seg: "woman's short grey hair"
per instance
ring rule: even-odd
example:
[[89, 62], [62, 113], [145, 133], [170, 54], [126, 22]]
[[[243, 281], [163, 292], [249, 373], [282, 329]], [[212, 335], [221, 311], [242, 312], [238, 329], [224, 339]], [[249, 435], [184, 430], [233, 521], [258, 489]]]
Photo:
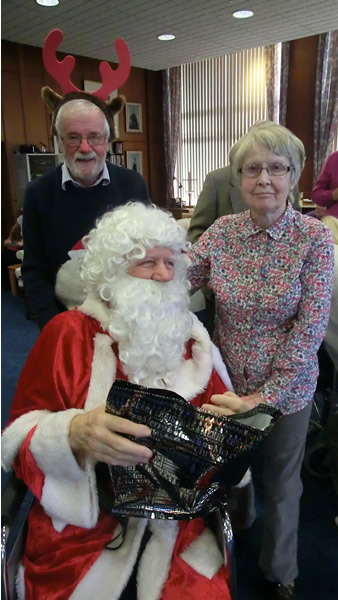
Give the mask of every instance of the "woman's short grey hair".
[[304, 146], [301, 140], [288, 129], [281, 125], [268, 121], [261, 121], [253, 125], [246, 135], [241, 137], [231, 149], [229, 156], [232, 175], [238, 184], [241, 176], [239, 170], [243, 165], [247, 154], [255, 150], [260, 146], [266, 147], [275, 154], [288, 157], [292, 168], [290, 181], [294, 186], [298, 182], [305, 163], [306, 156]]
[[82, 114], [87, 114], [92, 111], [96, 111], [103, 115], [104, 121], [104, 133], [107, 139], [109, 139], [110, 133], [110, 127], [105, 115], [98, 106], [88, 100], [82, 99], [75, 99], [67, 102], [61, 106], [57, 114], [55, 122], [55, 128], [57, 132], [58, 137], [61, 138], [62, 136], [62, 120], [63, 114], [65, 110], [75, 115]]

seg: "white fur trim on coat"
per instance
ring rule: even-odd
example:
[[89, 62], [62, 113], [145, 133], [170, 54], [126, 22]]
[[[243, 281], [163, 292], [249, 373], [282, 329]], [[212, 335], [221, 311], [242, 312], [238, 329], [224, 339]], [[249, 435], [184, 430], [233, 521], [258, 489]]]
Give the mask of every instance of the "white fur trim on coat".
[[172, 557], [179, 529], [177, 521], [158, 521], [154, 520], [149, 522], [149, 526], [152, 534], [142, 555], [139, 566], [137, 577], [137, 594], [138, 600], [160, 600], [163, 587], [168, 577], [171, 565]]
[[89, 293], [86, 298], [84, 302], [78, 308], [82, 313], [94, 318], [99, 322], [103, 330], [107, 332], [110, 322], [110, 311], [108, 306], [97, 296], [93, 293]]
[[[128, 524], [125, 540], [120, 548], [114, 551], [104, 550], [80, 582], [68, 600], [82, 600], [92, 598], [98, 598], [101, 600], [118, 600], [131, 575], [136, 560], [139, 547], [146, 527], [147, 521], [143, 519], [138, 519], [130, 518]], [[150, 596], [147, 600], [151, 600]]]
[[182, 552], [181, 557], [189, 566], [202, 575], [209, 579], [211, 579], [219, 570], [223, 566], [224, 562], [223, 556], [218, 547], [216, 539], [210, 529], [206, 528], [198, 538], [191, 543], [187, 549]]
[[106, 403], [107, 396], [114, 381], [116, 376], [116, 358], [112, 346], [112, 338], [105, 334], [97, 333], [94, 339], [94, 351], [91, 377], [85, 407], [86, 410], [90, 410], [103, 405]]
[[40, 502], [46, 513], [51, 517], [55, 529], [60, 532], [68, 524], [88, 528], [94, 527], [98, 521], [99, 509], [96, 488], [96, 480], [94, 467], [91, 461], [87, 460], [86, 470], [80, 468], [75, 458], [69, 443], [69, 429], [71, 420], [78, 414], [85, 412], [77, 409], [70, 409], [64, 411], [50, 414], [40, 421], [35, 431], [30, 444], [30, 449], [37, 465], [45, 475], [44, 483]]
[[[71, 524], [86, 528], [90, 528], [96, 525], [99, 514], [95, 469], [90, 460], [86, 460], [86, 470], [81, 470], [70, 448], [68, 438], [69, 424], [75, 413], [85, 412], [71, 409], [65, 411], [51, 415], [50, 426], [44, 435], [46, 446], [42, 446], [38, 430], [34, 434], [31, 444], [31, 450], [38, 465], [45, 474], [45, 480], [42, 494], [41, 503], [47, 514], [51, 517], [56, 530], [61, 531], [67, 524]], [[85, 411], [104, 405], [116, 373], [116, 360], [112, 347], [112, 340], [108, 335], [97, 333], [94, 339], [94, 350], [90, 383], [85, 404]], [[60, 464], [61, 472], [57, 472], [56, 464]]]
[[25, 592], [24, 571], [24, 567], [22, 563], [18, 564], [18, 569], [16, 577], [15, 584], [16, 592], [18, 600], [25, 600]]
[[15, 420], [14, 422], [5, 429], [2, 435], [1, 462], [2, 467], [5, 471], [9, 471], [12, 467], [15, 458], [18, 453], [21, 446], [29, 432], [50, 412], [46, 410], [36, 410], [28, 413]]
[[188, 401], [190, 401], [207, 387], [212, 371], [213, 367], [210, 338], [207, 331], [195, 315], [192, 314], [192, 322], [191, 339], [193, 340], [192, 351], [192, 358], [187, 360], [183, 361], [176, 374], [175, 383], [167, 388], [179, 394]]

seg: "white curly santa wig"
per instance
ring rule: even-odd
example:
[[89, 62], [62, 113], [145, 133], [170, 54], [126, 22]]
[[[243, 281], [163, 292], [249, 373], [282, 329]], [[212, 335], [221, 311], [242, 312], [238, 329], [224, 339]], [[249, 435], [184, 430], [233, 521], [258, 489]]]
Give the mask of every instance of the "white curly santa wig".
[[[97, 222], [96, 226], [83, 240], [85, 252], [81, 262], [81, 276], [86, 292], [94, 292], [107, 301], [111, 300], [111, 285], [116, 279], [126, 272], [131, 263], [144, 258], [147, 250], [156, 246], [170, 248], [175, 256], [175, 277], [185, 282], [185, 275], [189, 260], [184, 252], [188, 250], [190, 245], [186, 238], [186, 232], [177, 222], [171, 214], [154, 205], [147, 205], [137, 202], [130, 202], [107, 213]], [[190, 286], [186, 280], [187, 289]]]

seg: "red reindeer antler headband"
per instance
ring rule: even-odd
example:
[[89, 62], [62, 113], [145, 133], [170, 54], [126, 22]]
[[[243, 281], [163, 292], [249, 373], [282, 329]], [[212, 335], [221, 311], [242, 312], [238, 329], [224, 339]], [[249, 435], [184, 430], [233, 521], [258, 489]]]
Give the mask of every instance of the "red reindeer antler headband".
[[115, 48], [119, 61], [117, 69], [113, 70], [105, 60], [101, 62], [99, 68], [102, 80], [102, 84], [99, 89], [91, 93], [80, 90], [71, 82], [71, 74], [75, 65], [75, 60], [73, 56], [68, 55], [60, 62], [56, 57], [56, 51], [63, 38], [62, 30], [54, 29], [47, 36], [45, 40], [42, 52], [43, 62], [46, 69], [60, 86], [66, 96], [62, 97], [47, 86], [42, 88], [42, 97], [46, 104], [50, 107], [53, 112], [53, 121], [52, 123], [53, 133], [55, 133], [55, 123], [56, 115], [60, 107], [66, 102], [77, 99], [85, 99], [90, 101], [100, 108], [105, 115], [109, 123], [111, 132], [110, 139], [114, 139], [115, 135], [113, 117], [124, 107], [125, 99], [123, 96], [119, 96], [107, 102], [105, 102], [111, 92], [124, 84], [130, 74], [131, 63], [129, 50], [125, 41], [120, 38], [115, 41]]

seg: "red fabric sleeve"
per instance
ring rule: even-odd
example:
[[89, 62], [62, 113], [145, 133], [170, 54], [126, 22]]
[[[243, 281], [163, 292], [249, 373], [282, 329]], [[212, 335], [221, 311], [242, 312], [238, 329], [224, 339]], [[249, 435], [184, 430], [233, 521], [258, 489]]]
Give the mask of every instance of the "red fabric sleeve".
[[194, 398], [192, 404], [199, 407], [203, 404], [208, 404], [211, 396], [214, 394], [222, 394], [229, 390], [227, 388], [218, 374], [215, 370], [213, 370], [207, 387], [204, 391]]
[[19, 379], [11, 408], [9, 424], [22, 415], [34, 410], [48, 410], [54, 412], [71, 408], [82, 408], [87, 394], [91, 373], [93, 354], [93, 338], [98, 330], [96, 321], [89, 318], [80, 312], [76, 310], [62, 313], [53, 318], [45, 327], [38, 338], [26, 361]]

